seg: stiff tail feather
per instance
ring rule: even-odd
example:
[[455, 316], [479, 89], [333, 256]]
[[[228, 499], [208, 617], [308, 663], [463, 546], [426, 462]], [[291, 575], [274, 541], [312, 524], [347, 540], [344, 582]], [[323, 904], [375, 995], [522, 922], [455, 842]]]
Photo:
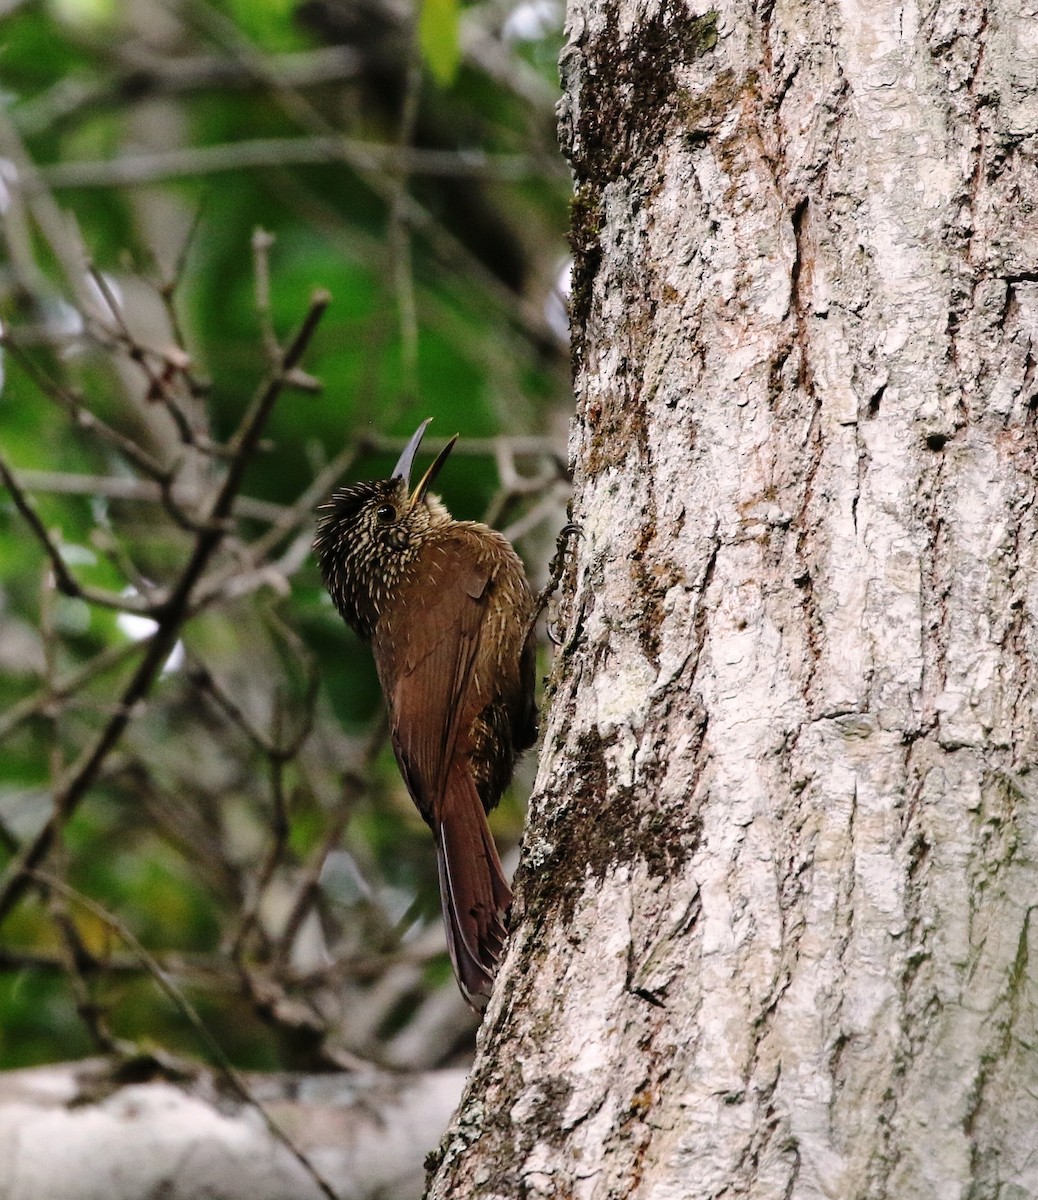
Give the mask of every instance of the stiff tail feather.
[[494, 975], [508, 934], [504, 921], [512, 898], [475, 784], [465, 762], [454, 764], [449, 772], [436, 835], [440, 890], [448, 948], [459, 987], [470, 1005], [481, 1011], [490, 995]]

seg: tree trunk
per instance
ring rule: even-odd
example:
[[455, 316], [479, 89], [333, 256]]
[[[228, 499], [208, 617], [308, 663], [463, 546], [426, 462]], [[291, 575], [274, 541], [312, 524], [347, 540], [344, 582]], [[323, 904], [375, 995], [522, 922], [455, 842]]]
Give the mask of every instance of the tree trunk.
[[1030, 917], [1038, 901], [1038, 521], [1035, 509], [1038, 295], [1038, 12], [1032, 0], [965, 3], [722, 3], [714, 11], [672, 0], [570, 0], [562, 129], [574, 170], [575, 519], [581, 527], [518, 887], [514, 936], [482, 1033], [480, 1056], [430, 1190], [432, 1197], [1017, 1197], [1038, 1196], [1038, 932]]

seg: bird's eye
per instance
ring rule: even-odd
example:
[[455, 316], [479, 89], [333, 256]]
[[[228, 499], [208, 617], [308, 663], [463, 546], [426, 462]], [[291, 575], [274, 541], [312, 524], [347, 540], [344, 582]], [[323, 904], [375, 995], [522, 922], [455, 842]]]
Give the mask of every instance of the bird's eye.
[[396, 510], [392, 505], [384, 504], [378, 507], [376, 511], [376, 517], [380, 523], [387, 524], [393, 521], [396, 517]]

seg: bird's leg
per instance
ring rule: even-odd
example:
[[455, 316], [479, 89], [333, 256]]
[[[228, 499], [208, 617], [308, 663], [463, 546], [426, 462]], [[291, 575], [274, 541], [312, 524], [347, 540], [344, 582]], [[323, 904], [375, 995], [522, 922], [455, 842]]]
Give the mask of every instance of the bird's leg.
[[[570, 522], [563, 526], [558, 535], [555, 552], [549, 566], [549, 577], [547, 583], [537, 596], [529, 628], [531, 632], [560, 584], [567, 565], [568, 555], [571, 548], [571, 539], [575, 536], [583, 536], [581, 526]], [[554, 639], [549, 630], [549, 637], [554, 643]]]

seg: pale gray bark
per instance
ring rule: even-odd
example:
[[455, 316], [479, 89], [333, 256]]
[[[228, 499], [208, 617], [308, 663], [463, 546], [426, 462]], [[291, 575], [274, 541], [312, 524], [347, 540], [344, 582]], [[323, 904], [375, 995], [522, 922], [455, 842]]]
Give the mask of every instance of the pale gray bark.
[[[320, 1200], [322, 1190], [287, 1148], [272, 1136], [255, 1108], [238, 1102], [216, 1078], [201, 1071], [194, 1079], [176, 1084], [158, 1081], [118, 1086], [110, 1081], [110, 1063], [46, 1066], [0, 1075], [0, 1200], [199, 1200], [202, 1196], [236, 1200]], [[272, 1075], [253, 1079], [253, 1095], [342, 1200], [407, 1200], [422, 1193], [425, 1151], [438, 1138], [460, 1093], [465, 1072], [453, 1069], [399, 1077], [371, 1068], [365, 1071], [315, 1076]]]
[[578, 410], [573, 439], [579, 543], [519, 882], [516, 932], [482, 1033], [481, 1052], [430, 1195], [495, 1197], [1016, 1198], [1038, 1196], [1038, 946], [1031, 916], [1038, 899], [1038, 532], [1034, 483], [1038, 452], [1038, 9], [1032, 0], [704, 3], [669, 0], [570, 0], [562, 132], [576, 172], [573, 326]]

